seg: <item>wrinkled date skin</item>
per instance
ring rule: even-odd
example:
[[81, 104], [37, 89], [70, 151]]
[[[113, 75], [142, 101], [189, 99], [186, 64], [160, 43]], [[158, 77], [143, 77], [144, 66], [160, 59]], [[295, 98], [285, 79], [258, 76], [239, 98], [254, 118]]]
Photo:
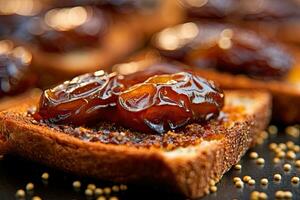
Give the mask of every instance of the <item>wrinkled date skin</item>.
[[188, 65], [205, 68], [213, 68], [235, 74], [244, 74], [254, 78], [267, 80], [274, 79], [280, 79], [286, 75], [292, 66], [293, 60], [290, 54], [276, 42], [272, 42], [260, 36], [253, 32], [240, 28], [214, 23], [188, 23], [188, 26], [184, 24], [173, 28], [179, 32], [182, 28], [179, 26], [192, 27], [195, 33], [193, 37], [186, 40], [186, 36], [173, 32], [175, 31], [162, 32], [156, 36], [156, 41], [163, 41], [164, 38], [173, 37], [171, 34], [176, 34], [175, 37], [178, 41], [175, 43], [180, 45], [176, 48], [170, 49], [166, 44], [157, 42], [155, 44], [156, 48], [165, 56], [174, 59], [182, 61]]
[[43, 119], [44, 121], [52, 123], [64, 123], [76, 125], [80, 125], [89, 124], [102, 121], [112, 122], [137, 131], [141, 131], [151, 133], [163, 133], [169, 130], [174, 130], [192, 122], [201, 122], [217, 116], [222, 108], [224, 103], [224, 95], [222, 91], [209, 82], [195, 75], [185, 72], [174, 74], [153, 76], [147, 79], [149, 74], [143, 76], [145, 80], [141, 82], [141, 74], [139, 73], [139, 78], [137, 82], [133, 82], [134, 73], [127, 82], [126, 77], [115, 74], [117, 73], [108, 74], [102, 71], [90, 74], [83, 75], [47, 91], [42, 94], [38, 111], [33, 116], [38, 120]]
[[167, 75], [157, 75], [150, 78], [143, 83], [134, 86], [120, 94], [118, 106], [120, 123], [128, 127], [134, 127], [136, 130], [145, 132], [154, 131], [158, 133], [163, 133], [169, 130], [174, 130], [192, 122], [201, 122], [217, 116], [223, 106], [224, 96], [214, 85], [199, 77], [186, 72]]
[[92, 74], [87, 74], [76, 77], [70, 81], [68, 81], [52, 89], [45, 90], [42, 95], [40, 100], [39, 111], [35, 114], [35, 118], [38, 119], [43, 118], [46, 122], [55, 123], [66, 123], [76, 125], [80, 125], [99, 120], [99, 121], [104, 120], [114, 121], [115, 114], [113, 108], [116, 107], [117, 98], [118, 93], [123, 90], [123, 86], [120, 82], [120, 77], [114, 73], [108, 74], [103, 71], [99, 71]]

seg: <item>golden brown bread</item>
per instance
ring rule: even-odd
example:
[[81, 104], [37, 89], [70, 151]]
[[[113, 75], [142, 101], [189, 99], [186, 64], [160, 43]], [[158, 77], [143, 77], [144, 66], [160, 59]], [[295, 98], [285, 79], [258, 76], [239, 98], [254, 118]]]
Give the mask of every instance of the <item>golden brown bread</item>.
[[[290, 124], [295, 123], [300, 123], [300, 100], [300, 57], [299, 50], [295, 50], [295, 48], [291, 48], [296, 58], [296, 64], [292, 68], [287, 76], [284, 80], [264, 81], [251, 78], [245, 75], [234, 75], [229, 73], [212, 70], [207, 70], [196, 68], [192, 68], [194, 70], [200, 75], [219, 84], [220, 87], [224, 89], [255, 89], [264, 90], [270, 92], [273, 97], [273, 119], [282, 123]], [[143, 70], [155, 63], [164, 62], [164, 58], [162, 58], [156, 50], [146, 49], [139, 52], [129, 58], [127, 62], [132, 65], [121, 64], [114, 66], [113, 70], [123, 73], [133, 73], [140, 70]], [[186, 67], [187, 70], [191, 68], [175, 61], [175, 65]], [[136, 66], [133, 69], [132, 66]]]
[[228, 121], [224, 120], [220, 125], [223, 131], [214, 139], [204, 140], [199, 144], [195, 146], [190, 146], [169, 151], [158, 148], [138, 148], [134, 146], [107, 144], [99, 142], [87, 142], [48, 127], [37, 124], [30, 123], [31, 118], [26, 113], [30, 105], [34, 105], [34, 102], [28, 102], [20, 106], [0, 113], [0, 139], [2, 139], [2, 150], [6, 149], [6, 153], [14, 153], [33, 160], [67, 171], [79, 174], [108, 180], [124, 182], [137, 182], [145, 184], [159, 184], [191, 198], [203, 196], [209, 190], [209, 180], [219, 181], [224, 173], [229, 170], [232, 165], [238, 162], [241, 157], [254, 142], [261, 132], [268, 125], [271, 109], [271, 99], [269, 94], [263, 92], [253, 91], [230, 91], [225, 93], [226, 95], [225, 105], [223, 112], [228, 114]]

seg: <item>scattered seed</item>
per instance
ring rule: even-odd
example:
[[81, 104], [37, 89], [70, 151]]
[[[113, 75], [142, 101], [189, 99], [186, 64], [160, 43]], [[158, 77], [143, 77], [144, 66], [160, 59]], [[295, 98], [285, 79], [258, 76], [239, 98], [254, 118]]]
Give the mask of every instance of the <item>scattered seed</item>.
[[42, 198], [38, 196], [35, 196], [31, 199], [34, 200], [42, 200]]
[[253, 179], [252, 179], [248, 181], [248, 184], [251, 185], [255, 185], [256, 181]]
[[235, 183], [242, 180], [240, 179], [242, 178], [236, 177], [234, 177], [233, 180], [234, 184]]
[[26, 195], [24, 190], [20, 189], [18, 191], [17, 189], [16, 196], [18, 198], [24, 198], [25, 196]]
[[241, 170], [242, 166], [239, 164], [238, 164], [234, 166], [234, 169], [237, 170]]
[[257, 159], [258, 157], [258, 153], [254, 152], [251, 152], [249, 156], [250, 156], [251, 159]]
[[300, 135], [299, 129], [294, 126], [288, 126], [285, 130], [286, 134], [287, 134], [293, 137], [298, 138]]
[[244, 182], [248, 183], [252, 178], [249, 176], [244, 176], [243, 179]]
[[293, 149], [294, 152], [299, 153], [300, 151], [300, 146], [299, 145], [295, 145]]
[[268, 179], [266, 178], [262, 178], [260, 182], [262, 185], [268, 185]]
[[41, 177], [43, 180], [48, 180], [49, 178], [49, 174], [46, 172], [44, 172]]
[[253, 191], [250, 196], [250, 200], [258, 200], [259, 196], [260, 193], [257, 191]]
[[300, 168], [300, 160], [298, 160], [295, 162], [295, 166], [298, 168]]
[[88, 196], [92, 196], [93, 194], [93, 190], [89, 189], [86, 189], [85, 191], [85, 195]]
[[103, 189], [99, 188], [96, 188], [94, 192], [96, 196], [104, 195], [102, 194], [104, 193]]
[[291, 160], [292, 160], [296, 159], [296, 155], [295, 152], [290, 150], [290, 151], [287, 152], [286, 157]]
[[288, 191], [285, 191], [284, 194], [284, 198], [287, 199], [292, 199], [293, 195], [292, 192]]
[[258, 158], [256, 161], [256, 162], [258, 165], [262, 165], [265, 164], [265, 160], [262, 158]]
[[275, 150], [277, 148], [277, 144], [276, 143], [273, 143], [269, 144], [270, 151], [271, 150]]
[[285, 192], [284, 192], [280, 190], [278, 191], [276, 191], [275, 196], [275, 197], [279, 199], [283, 199], [285, 196]]
[[[114, 185], [112, 188], [112, 191], [115, 192], [119, 192], [120, 188], [118, 185]], [[212, 185], [215, 185], [215, 181], [214, 184]], [[213, 180], [212, 179], [212, 181], [213, 181]]]
[[79, 181], [74, 181], [73, 184], [72, 184], [74, 188], [79, 189], [81, 186], [81, 182]]
[[237, 181], [235, 184], [236, 187], [238, 188], [242, 188], [244, 185], [245, 184], [241, 181]]
[[217, 191], [217, 187], [215, 186], [211, 186], [210, 188], [210, 192], [215, 193]]
[[0, 159], [1, 161], [4, 157], [4, 155], [0, 155]]
[[98, 200], [106, 200], [106, 197], [102, 196], [101, 196], [96, 199]]
[[280, 163], [281, 160], [277, 157], [276, 156], [273, 160], [274, 163], [276, 164]]
[[112, 197], [110, 197], [109, 200], [118, 200], [118, 197], [114, 196]]
[[213, 186], [217, 183], [213, 180], [210, 180], [209, 183], [210, 186]]
[[96, 189], [96, 185], [94, 184], [88, 184], [87, 187], [87, 189], [89, 189], [93, 191]]
[[291, 168], [292, 168], [290, 164], [284, 164], [283, 168], [285, 172], [286, 171], [287, 172], [291, 170]]
[[286, 144], [282, 143], [281, 143], [278, 145], [281, 150], [286, 150], [287, 148]]
[[299, 177], [292, 177], [291, 182], [294, 184], [298, 184], [300, 180]]
[[29, 191], [30, 191], [34, 189], [34, 184], [32, 183], [28, 183], [26, 186], [26, 190]]
[[280, 181], [282, 177], [281, 176], [280, 174], [275, 174], [274, 177], [275, 182], [276, 181]]
[[287, 142], [286, 143], [286, 144], [288, 148], [288, 149], [292, 150], [293, 149], [295, 145], [293, 141], [289, 141]]
[[277, 154], [276, 152], [276, 156], [279, 158], [284, 158], [286, 154], [284, 151], [280, 150]]
[[278, 128], [274, 125], [270, 125], [268, 128], [268, 132], [273, 135], [278, 133]]
[[127, 185], [121, 184], [120, 186], [120, 190], [122, 190], [123, 191], [128, 189]]
[[262, 192], [260, 194], [259, 192], [258, 199], [260, 200], [264, 200], [268, 199], [268, 197], [266, 193]]
[[111, 188], [109, 187], [105, 187], [103, 190], [104, 194], [109, 195], [111, 192]]

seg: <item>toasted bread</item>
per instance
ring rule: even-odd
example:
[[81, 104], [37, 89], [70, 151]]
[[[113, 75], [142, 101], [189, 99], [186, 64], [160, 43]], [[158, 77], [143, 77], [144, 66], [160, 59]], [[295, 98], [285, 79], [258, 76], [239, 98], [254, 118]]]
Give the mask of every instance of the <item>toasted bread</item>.
[[[299, 123], [300, 121], [300, 109], [294, 109], [300, 107], [300, 73], [299, 56], [299, 52], [293, 49], [292, 50], [296, 58], [296, 64], [292, 68], [285, 79], [283, 80], [266, 81], [253, 79], [245, 75], [234, 75], [229, 73], [213, 70], [196, 68], [192, 66], [188, 66], [181, 63], [182, 68], [187, 70], [192, 69], [202, 76], [219, 84], [220, 87], [224, 89], [256, 89], [269, 91], [273, 97], [273, 119], [282, 123], [288, 124]], [[140, 70], [143, 70], [155, 63], [159, 63], [165, 60], [165, 58], [161, 57], [157, 51], [152, 49], [146, 49], [139, 52], [129, 58], [127, 62], [136, 67], [133, 68], [125, 63], [114, 66], [113, 70], [123, 73], [133, 73]], [[178, 67], [181, 64], [175, 61], [174, 61]]]
[[[82, 175], [120, 182], [137, 182], [145, 184], [159, 184], [193, 199], [202, 196], [209, 190], [209, 180], [219, 181], [223, 174], [239, 161], [241, 157], [254, 142], [261, 132], [268, 124], [271, 111], [271, 99], [268, 93], [256, 91], [227, 91], [226, 95], [225, 106], [222, 111], [225, 115], [227, 120], [216, 119], [218, 123], [208, 122], [211, 127], [208, 132], [213, 133], [211, 138], [199, 137], [201, 141], [195, 146], [176, 147], [171, 150], [161, 147], [142, 147], [137, 145], [115, 144], [108, 144], [83, 140], [55, 128], [32, 121], [32, 117], [27, 114], [28, 109], [37, 102], [38, 96], [35, 101], [26, 102], [22, 105], [0, 113], [0, 137], [2, 148], [7, 153], [13, 153], [67, 171]], [[188, 133], [202, 134], [206, 132], [201, 124], [189, 124]], [[121, 130], [117, 129], [113, 132], [118, 134]], [[125, 130], [132, 133], [130, 130]]]

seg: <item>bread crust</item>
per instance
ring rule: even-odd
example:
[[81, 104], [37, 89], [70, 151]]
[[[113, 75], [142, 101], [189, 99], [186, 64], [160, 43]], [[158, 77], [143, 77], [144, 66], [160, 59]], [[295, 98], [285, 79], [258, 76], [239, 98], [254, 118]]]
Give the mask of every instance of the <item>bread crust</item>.
[[[119, 182], [137, 182], [145, 184], [159, 184], [167, 188], [191, 198], [196, 198], [205, 195], [209, 190], [209, 181], [212, 180], [218, 182], [224, 173], [229, 170], [231, 166], [239, 161], [241, 157], [251, 145], [268, 123], [271, 110], [271, 97], [266, 93], [253, 91], [250, 95], [248, 92], [234, 91], [236, 92], [227, 92], [227, 105], [236, 100], [239, 101], [246, 97], [255, 101], [246, 114], [241, 114], [237, 113], [237, 120], [230, 122], [225, 130], [221, 139], [202, 142], [199, 146], [193, 147], [187, 153], [184, 148], [169, 152], [154, 148], [137, 148], [133, 146], [106, 144], [98, 142], [86, 142], [66, 134], [57, 131], [53, 129], [29, 123], [26, 114], [29, 105], [28, 104], [0, 113], [0, 130], [2, 135], [5, 139], [7, 152], [16, 154], [63, 170], [81, 175]], [[32, 105], [33, 102], [28, 103]]]

